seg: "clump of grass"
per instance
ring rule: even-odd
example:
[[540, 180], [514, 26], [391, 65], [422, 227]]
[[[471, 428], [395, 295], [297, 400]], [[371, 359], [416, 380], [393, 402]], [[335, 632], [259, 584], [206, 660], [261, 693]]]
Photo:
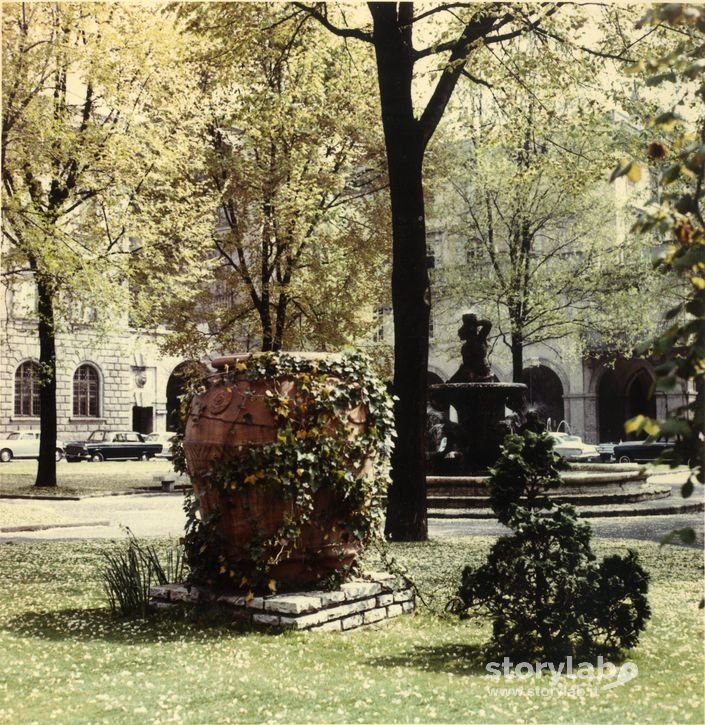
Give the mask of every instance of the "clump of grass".
[[126, 547], [122, 545], [114, 550], [103, 552], [105, 562], [102, 572], [103, 586], [112, 614], [127, 617], [138, 617], [145, 618], [149, 613], [149, 590], [151, 586], [184, 580], [186, 574], [183, 550], [179, 547], [170, 547], [165, 550], [163, 560], [154, 545], [141, 544], [128, 528], [129, 539]]

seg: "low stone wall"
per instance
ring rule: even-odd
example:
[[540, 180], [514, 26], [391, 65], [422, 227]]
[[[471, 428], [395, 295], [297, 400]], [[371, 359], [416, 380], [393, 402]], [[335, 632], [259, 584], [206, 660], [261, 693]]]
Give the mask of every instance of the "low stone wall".
[[415, 598], [413, 589], [396, 587], [394, 576], [384, 573], [373, 573], [366, 576], [365, 580], [342, 584], [339, 589], [331, 591], [311, 591], [272, 595], [251, 598], [248, 602], [244, 596], [218, 594], [206, 587], [175, 584], [151, 587], [150, 594], [152, 606], [157, 609], [174, 607], [180, 605], [215, 604], [229, 608], [236, 619], [250, 624], [254, 627], [317, 631], [349, 631], [415, 611]]

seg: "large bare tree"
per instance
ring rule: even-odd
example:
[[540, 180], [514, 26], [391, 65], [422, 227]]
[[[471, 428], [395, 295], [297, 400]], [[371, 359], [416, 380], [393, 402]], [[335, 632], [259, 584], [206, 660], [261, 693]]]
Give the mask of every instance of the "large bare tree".
[[[424, 540], [427, 536], [424, 436], [426, 409], [430, 293], [426, 246], [426, 215], [423, 181], [423, 168], [426, 151], [461, 77], [478, 78], [472, 61], [483, 47], [505, 43], [531, 32], [558, 8], [554, 5], [488, 4], [453, 2], [417, 7], [415, 3], [369, 2], [367, 6], [372, 22], [353, 27], [347, 23], [344, 12], [334, 18], [332, 5], [295, 3], [296, 7], [342, 38], [359, 40], [374, 47], [390, 187], [393, 245], [392, 276], [392, 298], [394, 318], [394, 392], [397, 397], [395, 410], [397, 434], [385, 532], [393, 540]], [[419, 77], [422, 73], [425, 84], [435, 72], [435, 80], [424, 100], [420, 101]]]

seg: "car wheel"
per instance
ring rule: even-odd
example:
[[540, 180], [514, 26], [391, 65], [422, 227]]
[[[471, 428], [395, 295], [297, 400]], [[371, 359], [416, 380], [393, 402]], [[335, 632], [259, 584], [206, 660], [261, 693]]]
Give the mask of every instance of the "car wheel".
[[93, 454], [92, 455], [90, 460], [93, 462], [102, 462], [105, 460], [103, 455], [101, 453], [97, 452]]
[[0, 452], [0, 461], [4, 462], [8, 462], [12, 460], [13, 456], [12, 451], [8, 449], [2, 449]]
[[619, 463], [630, 463], [633, 461], [630, 457], [626, 455], [623, 455], [619, 457]]
[[63, 456], [63, 454], [61, 450], [60, 449], [56, 449], [55, 456], [57, 462], [61, 460]]
[[148, 461], [150, 457], [149, 456], [147, 453], [143, 453], [139, 456], [138, 460], [141, 461]]

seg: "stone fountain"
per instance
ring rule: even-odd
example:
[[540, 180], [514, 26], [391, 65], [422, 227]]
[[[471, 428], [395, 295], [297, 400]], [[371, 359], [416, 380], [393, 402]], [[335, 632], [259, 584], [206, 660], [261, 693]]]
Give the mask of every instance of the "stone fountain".
[[[428, 477], [427, 486], [429, 517], [473, 516], [467, 509], [489, 509], [487, 472], [500, 455], [500, 446], [506, 434], [521, 426], [542, 430], [543, 426], [533, 411], [528, 410], [526, 398], [527, 388], [523, 383], [499, 383], [491, 374], [487, 353], [487, 340], [492, 324], [469, 313], [463, 315], [458, 335], [463, 342], [461, 349], [462, 363], [448, 383], [430, 385], [427, 432]], [[642, 467], [631, 464], [571, 464], [569, 470], [562, 474], [563, 486], [548, 494], [558, 501], [596, 508], [599, 515], [616, 515], [612, 513], [601, 513], [601, 509], [667, 497], [671, 495], [671, 487], [648, 484]], [[457, 421], [452, 419], [450, 407], [456, 411]]]
[[[458, 335], [463, 342], [461, 350], [462, 362], [458, 370], [447, 383], [429, 386], [430, 440], [435, 442], [436, 455], [431, 455], [431, 471], [441, 473], [466, 474], [485, 472], [499, 457], [501, 444], [506, 434], [517, 424], [523, 421], [526, 402], [527, 385], [517, 383], [499, 383], [491, 374], [487, 356], [487, 339], [492, 324], [487, 320], [480, 320], [473, 314], [464, 314]], [[457, 412], [457, 423], [450, 421], [450, 406]]]

